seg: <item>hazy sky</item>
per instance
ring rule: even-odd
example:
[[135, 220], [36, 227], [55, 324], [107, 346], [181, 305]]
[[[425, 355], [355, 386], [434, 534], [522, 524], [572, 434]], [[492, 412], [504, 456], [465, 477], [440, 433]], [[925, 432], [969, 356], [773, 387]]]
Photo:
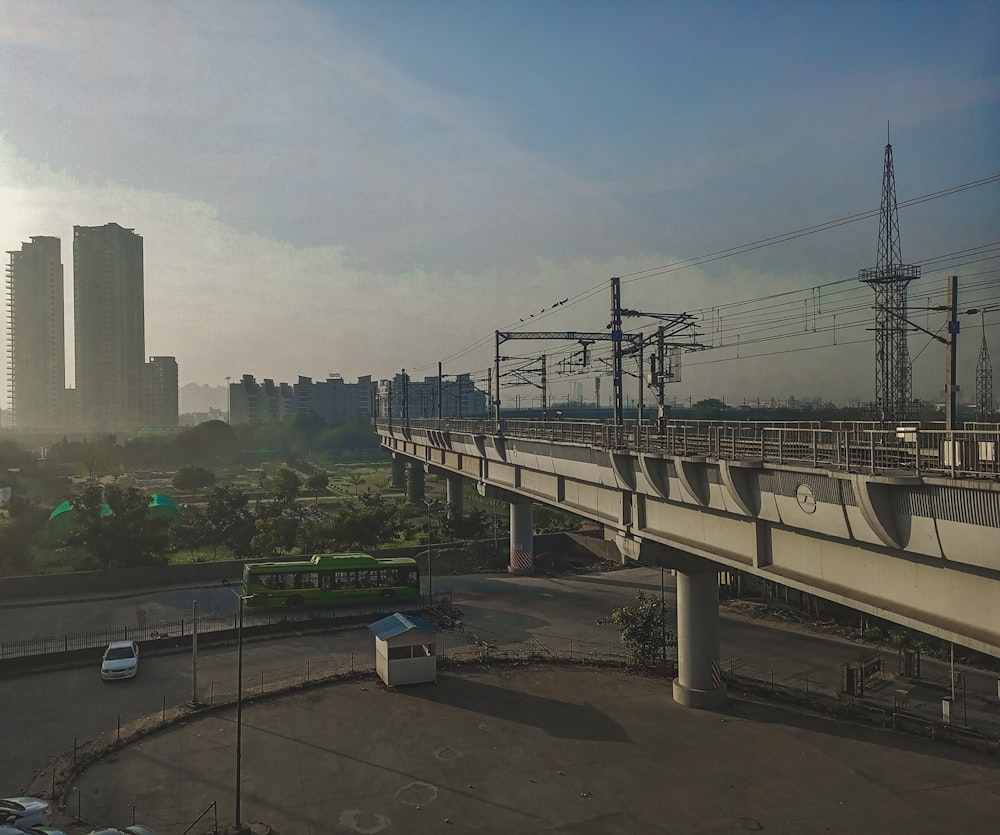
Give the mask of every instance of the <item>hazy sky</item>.
[[[645, 312], [697, 312], [707, 352], [689, 355], [671, 397], [873, 397], [872, 294], [856, 282], [857, 269], [876, 264], [877, 216], [681, 269], [670, 265], [878, 209], [888, 122], [900, 203], [1000, 174], [1000, 6], [995, 2], [503, 2], [219, 0], [192, 2], [0, 0], [0, 245], [11, 251], [34, 234], [62, 237], [67, 301], [72, 299], [72, 226], [118, 222], [145, 238], [146, 353], [176, 355], [182, 381], [219, 385], [244, 373], [293, 382], [296, 376], [428, 374], [471, 372], [485, 379], [497, 329], [602, 331], [609, 321], [609, 277], [623, 275], [622, 305]], [[1000, 303], [1000, 181], [899, 208], [903, 262], [924, 265], [924, 278], [910, 286], [910, 307], [940, 304], [948, 273], [962, 275], [962, 307]], [[945, 361], [943, 346], [915, 334], [910, 341], [915, 395], [940, 400]], [[963, 392], [973, 398], [983, 317], [966, 316], [960, 345]], [[518, 355], [564, 356], [564, 344], [516, 342], [507, 346]], [[1000, 369], [1000, 311], [985, 314], [994, 365]], [[914, 313], [931, 332], [941, 329], [943, 315]], [[570, 382], [552, 373], [550, 390], [562, 398]], [[625, 324], [650, 334], [657, 322], [637, 319]], [[586, 370], [588, 398], [600, 365]]]

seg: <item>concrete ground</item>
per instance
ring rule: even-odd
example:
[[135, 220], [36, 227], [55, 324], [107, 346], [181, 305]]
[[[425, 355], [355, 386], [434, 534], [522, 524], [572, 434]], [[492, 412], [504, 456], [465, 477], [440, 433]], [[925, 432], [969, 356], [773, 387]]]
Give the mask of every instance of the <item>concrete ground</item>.
[[[335, 833], [549, 832], [598, 833], [712, 833], [763, 831], [774, 833], [994, 833], [1000, 820], [1000, 760], [952, 746], [733, 698], [723, 712], [684, 709], [672, 701], [670, 680], [635, 677], [614, 670], [562, 665], [466, 666], [440, 671], [438, 683], [389, 690], [373, 678], [323, 685], [243, 708], [242, 817], [261, 833], [267, 824], [279, 835], [331, 835]], [[190, 720], [127, 747], [86, 770], [71, 793], [67, 809], [93, 821], [147, 823], [161, 835], [179, 835], [215, 800], [221, 823], [232, 823], [234, 806], [235, 711], [230, 709]]]

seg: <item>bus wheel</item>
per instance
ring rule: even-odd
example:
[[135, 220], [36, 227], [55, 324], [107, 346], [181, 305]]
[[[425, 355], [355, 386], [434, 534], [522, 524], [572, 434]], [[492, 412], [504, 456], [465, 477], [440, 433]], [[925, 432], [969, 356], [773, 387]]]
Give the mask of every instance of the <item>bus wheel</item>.
[[294, 595], [289, 597], [287, 601], [287, 608], [292, 609], [297, 609], [302, 608], [304, 602], [303, 598], [299, 595]]
[[392, 602], [394, 599], [394, 592], [391, 590], [386, 590], [381, 593], [380, 598], [383, 602]]

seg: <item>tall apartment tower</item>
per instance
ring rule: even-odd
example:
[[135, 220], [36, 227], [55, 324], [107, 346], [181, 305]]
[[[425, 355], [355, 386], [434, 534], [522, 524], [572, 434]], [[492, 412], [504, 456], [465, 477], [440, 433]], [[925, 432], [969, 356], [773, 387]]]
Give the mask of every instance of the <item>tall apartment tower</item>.
[[177, 426], [179, 414], [178, 401], [179, 397], [178, 382], [178, 366], [174, 356], [151, 356], [145, 366], [146, 378], [144, 423], [150, 427], [164, 428]]
[[7, 269], [8, 317], [8, 387], [15, 426], [25, 429], [56, 429], [65, 426], [65, 353], [63, 267], [61, 260], [61, 242], [58, 237], [34, 236], [17, 251], [10, 251]]
[[143, 239], [132, 230], [110, 223], [99, 227], [74, 226], [74, 294], [76, 385], [78, 395], [80, 428], [92, 430], [132, 429], [142, 423], [146, 379], [145, 375]]

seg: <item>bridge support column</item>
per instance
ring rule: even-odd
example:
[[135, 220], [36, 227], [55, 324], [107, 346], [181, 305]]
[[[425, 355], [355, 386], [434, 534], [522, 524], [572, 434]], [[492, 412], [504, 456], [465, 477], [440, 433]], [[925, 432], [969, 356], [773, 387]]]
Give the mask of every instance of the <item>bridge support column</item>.
[[447, 500], [449, 511], [454, 519], [459, 519], [463, 511], [463, 496], [464, 478], [459, 475], [449, 475], [446, 480]]
[[405, 475], [406, 465], [406, 460], [399, 456], [392, 458], [391, 484], [394, 489], [404, 490], [406, 485], [406, 479]]
[[531, 500], [522, 500], [510, 503], [510, 559], [508, 572], [512, 574], [533, 574], [533, 504]]
[[408, 465], [409, 477], [407, 484], [407, 501], [412, 504], [417, 504], [423, 502], [425, 497], [425, 475], [423, 463], [417, 462], [413, 462]]
[[719, 655], [718, 576], [716, 571], [676, 571], [678, 676], [673, 683], [673, 695], [675, 702], [689, 707], [711, 709], [723, 706], [726, 701], [726, 688], [721, 679]]

